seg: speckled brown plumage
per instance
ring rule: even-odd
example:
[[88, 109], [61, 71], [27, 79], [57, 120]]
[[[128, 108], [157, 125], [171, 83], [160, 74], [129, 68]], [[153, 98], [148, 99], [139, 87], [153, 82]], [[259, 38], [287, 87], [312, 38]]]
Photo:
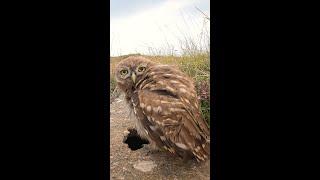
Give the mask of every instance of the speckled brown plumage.
[[194, 157], [199, 161], [203, 161], [209, 158], [210, 140], [210, 135], [208, 126], [201, 116], [199, 105], [195, 89], [193, 80], [177, 68], [167, 65], [158, 64], [142, 57], [128, 57], [120, 62], [117, 66], [116, 71], [116, 78], [118, 86], [125, 94], [128, 105], [132, 108], [138, 134], [149, 141], [152, 146], [157, 148], [164, 149], [185, 159], [190, 157]]

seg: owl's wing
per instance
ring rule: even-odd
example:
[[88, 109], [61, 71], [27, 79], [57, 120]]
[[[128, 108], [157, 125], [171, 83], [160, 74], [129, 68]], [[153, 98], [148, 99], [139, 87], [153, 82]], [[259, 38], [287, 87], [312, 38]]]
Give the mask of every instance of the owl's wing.
[[147, 90], [159, 95], [165, 95], [169, 98], [174, 98], [179, 99], [179, 102], [183, 103], [184, 107], [189, 114], [193, 121], [191, 122], [201, 129], [200, 131], [205, 137], [209, 137], [210, 132], [207, 124], [201, 116], [197, 97], [196, 92], [194, 88], [194, 84], [193, 80], [189, 78], [178, 69], [172, 66], [166, 65], [158, 65], [151, 68], [146, 74], [146, 78], [142, 79], [142, 83], [140, 85], [140, 89]]
[[158, 140], [161, 140], [163, 147], [171, 152], [179, 154], [184, 151], [189, 151], [193, 153], [198, 160], [204, 160], [208, 158], [210, 142], [209, 137], [209, 131], [207, 126], [201, 117], [198, 110], [186, 102], [184, 98], [175, 94], [169, 90], [162, 88], [155, 88], [151, 89], [146, 89], [139, 91], [138, 97], [140, 107], [148, 122], [149, 127], [145, 127], [150, 131], [151, 136], [155, 137], [158, 136]]

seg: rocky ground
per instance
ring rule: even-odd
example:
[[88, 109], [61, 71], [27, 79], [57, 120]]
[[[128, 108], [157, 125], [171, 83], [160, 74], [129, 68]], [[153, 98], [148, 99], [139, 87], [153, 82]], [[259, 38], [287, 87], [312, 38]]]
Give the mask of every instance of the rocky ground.
[[132, 152], [127, 146], [127, 144], [122, 143], [123, 137], [123, 133], [128, 127], [133, 126], [133, 122], [128, 118], [129, 112], [122, 97], [119, 98], [115, 99], [110, 106], [110, 175], [110, 179], [122, 179], [126, 180], [135, 179], [141, 180], [146, 179], [150, 180], [153, 179], [166, 179], [171, 180], [179, 179], [184, 180], [188, 179], [201, 180], [205, 180], [210, 179], [210, 162], [200, 163], [200, 164], [196, 161], [191, 161], [184, 165], [180, 159], [166, 152], [153, 152], [151, 154], [147, 146]]

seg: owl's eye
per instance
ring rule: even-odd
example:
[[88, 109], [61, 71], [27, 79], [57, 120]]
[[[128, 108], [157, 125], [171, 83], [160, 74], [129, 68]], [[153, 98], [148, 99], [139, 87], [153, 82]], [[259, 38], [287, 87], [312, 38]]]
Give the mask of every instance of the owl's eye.
[[138, 70], [138, 72], [142, 72], [147, 68], [143, 67], [139, 67]]
[[126, 75], [128, 72], [128, 70], [121, 70], [120, 73], [122, 75]]

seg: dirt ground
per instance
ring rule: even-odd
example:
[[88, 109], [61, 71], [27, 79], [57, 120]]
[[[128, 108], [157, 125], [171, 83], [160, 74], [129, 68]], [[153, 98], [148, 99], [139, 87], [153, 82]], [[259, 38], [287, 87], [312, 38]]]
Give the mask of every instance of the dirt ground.
[[121, 95], [120, 97], [114, 100], [110, 106], [110, 175], [110, 179], [118, 179], [129, 180], [133, 179], [144, 180], [144, 179], [149, 180], [153, 179], [166, 180], [206, 180], [210, 179], [210, 161], [205, 162], [200, 164], [195, 160], [185, 164], [178, 158], [166, 152], [150, 152], [147, 145], [144, 147], [135, 151], [131, 151], [127, 146], [127, 144], [122, 143], [123, 137], [123, 133], [128, 127], [133, 126], [133, 122], [129, 118], [129, 112]]

